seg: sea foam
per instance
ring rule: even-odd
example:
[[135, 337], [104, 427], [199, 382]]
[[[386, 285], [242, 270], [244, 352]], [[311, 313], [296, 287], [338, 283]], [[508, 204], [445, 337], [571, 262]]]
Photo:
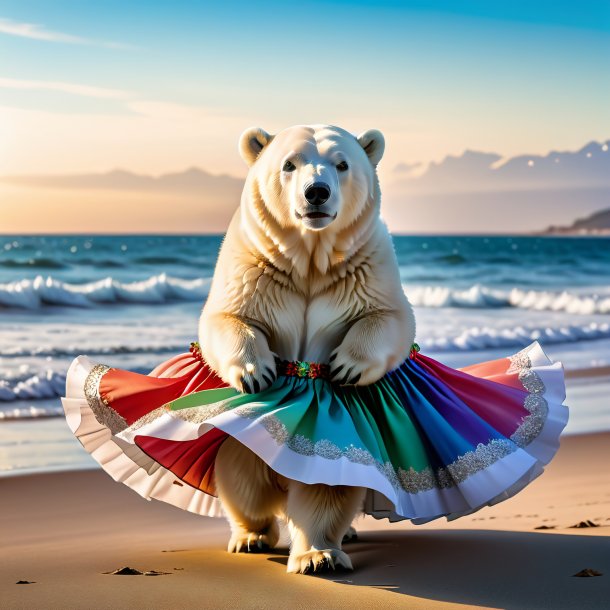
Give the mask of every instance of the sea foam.
[[175, 301], [199, 301], [206, 298], [209, 290], [211, 278], [204, 278], [189, 280], [169, 277], [164, 273], [141, 281], [129, 282], [121, 282], [110, 277], [83, 284], [73, 284], [48, 277], [38, 276], [33, 279], [24, 279], [0, 285], [0, 306], [24, 309], [38, 309], [46, 305], [73, 307], [91, 307], [113, 303], [158, 304]]
[[452, 288], [441, 286], [403, 286], [410, 301], [414, 306], [430, 308], [493, 308], [510, 307], [542, 311], [560, 311], [573, 314], [585, 315], [610, 313], [610, 295], [596, 292], [586, 294], [564, 291], [547, 291], [527, 290], [520, 288], [501, 289], [491, 288], [476, 284], [464, 289]]
[[[195, 301], [202, 302], [207, 298], [212, 278], [201, 278], [189, 280], [171, 277], [164, 273], [146, 279], [132, 282], [122, 282], [110, 277], [87, 283], [80, 284], [64, 282], [51, 277], [38, 276], [33, 279], [24, 279], [0, 285], [0, 307], [37, 310], [45, 306], [55, 306], [88, 308], [117, 303], [156, 305], [180, 301]], [[610, 293], [601, 291], [586, 293], [563, 291], [551, 291], [529, 290], [517, 287], [501, 289], [476, 284], [466, 288], [452, 288], [444, 286], [402, 286], [410, 301], [415, 307], [434, 308], [519, 308], [532, 310], [564, 312], [577, 315], [610, 314]]]

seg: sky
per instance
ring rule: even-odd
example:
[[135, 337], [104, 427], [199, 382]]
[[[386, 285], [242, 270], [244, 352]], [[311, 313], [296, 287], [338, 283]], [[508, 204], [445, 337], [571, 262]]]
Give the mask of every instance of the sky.
[[373, 127], [384, 131], [388, 148], [379, 170], [383, 182], [399, 164], [426, 163], [462, 153], [465, 149], [495, 152], [506, 157], [578, 149], [591, 140], [607, 139], [610, 134], [610, 1], [478, 1], [274, 2], [120, 2], [113, 0], [99, 2], [4, 0], [0, 5], [0, 175], [104, 172], [118, 167], [152, 175], [197, 166], [216, 173], [244, 176], [246, 169], [237, 152], [237, 139], [246, 126], [257, 125], [272, 133], [296, 123], [332, 123], [357, 133]]

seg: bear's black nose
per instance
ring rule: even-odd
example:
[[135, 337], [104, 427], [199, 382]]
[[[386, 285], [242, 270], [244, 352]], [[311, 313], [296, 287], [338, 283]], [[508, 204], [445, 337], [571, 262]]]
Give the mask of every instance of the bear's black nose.
[[318, 206], [323, 204], [330, 198], [331, 192], [329, 187], [326, 183], [320, 182], [316, 182], [307, 187], [304, 194], [307, 201], [312, 205]]

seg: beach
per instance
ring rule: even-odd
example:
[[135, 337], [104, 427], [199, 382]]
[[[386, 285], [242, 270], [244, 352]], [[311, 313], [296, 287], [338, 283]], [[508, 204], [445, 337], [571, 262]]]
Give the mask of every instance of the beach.
[[[3, 608], [272, 608], [467, 608], [600, 608], [607, 604], [610, 587], [610, 471], [604, 466], [610, 462], [610, 433], [564, 436], [558, 454], [542, 476], [512, 499], [450, 523], [442, 519], [419, 527], [406, 522], [392, 524], [367, 517], [357, 520], [358, 541], [344, 545], [355, 565], [355, 572], [333, 572], [320, 576], [286, 574], [287, 549], [285, 545], [268, 554], [230, 555], [224, 551], [229, 535], [225, 520], [199, 517], [156, 501], [148, 502], [102, 472], [90, 470], [13, 476], [0, 479], [0, 541], [0, 593]], [[167, 572], [157, 576], [105, 574], [126, 566], [139, 570]], [[601, 572], [603, 576], [581, 578], [572, 576], [585, 568]], [[599, 527], [570, 527], [589, 520]], [[19, 580], [34, 581], [30, 584], [16, 585]]]
[[[162, 361], [186, 349], [195, 337], [199, 312], [208, 292], [221, 236], [54, 236], [0, 239], [0, 511], [0, 604], [2, 608], [351, 608], [600, 608], [610, 596], [610, 476], [605, 465], [610, 463], [610, 273], [610, 252], [603, 241], [536, 237], [394, 237], [403, 288], [416, 309], [417, 339], [423, 353], [455, 368], [510, 355], [538, 340], [551, 359], [564, 363], [570, 416], [558, 453], [544, 474], [516, 497], [450, 523], [442, 519], [420, 526], [361, 518], [355, 523], [360, 537], [346, 546], [356, 570], [316, 576], [286, 575], [287, 540], [270, 554], [231, 556], [225, 552], [229, 531], [226, 521], [196, 516], [156, 501], [148, 502], [107, 476], [73, 436], [66, 423], [60, 401], [70, 360], [80, 353], [106, 365], [146, 373]], [[165, 574], [116, 576], [108, 573], [124, 567]], [[601, 572], [601, 576], [578, 578], [572, 576], [585, 568]], [[588, 520], [599, 527], [570, 527]]]

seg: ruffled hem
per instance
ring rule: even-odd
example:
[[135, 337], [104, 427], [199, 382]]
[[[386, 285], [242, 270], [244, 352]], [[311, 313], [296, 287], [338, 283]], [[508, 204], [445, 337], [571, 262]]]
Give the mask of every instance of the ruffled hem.
[[62, 400], [67, 422], [75, 436], [98, 463], [115, 481], [125, 484], [147, 500], [156, 499], [193, 513], [210, 517], [224, 517], [220, 501], [215, 497], [182, 482], [174, 473], [160, 465], [136, 445], [124, 441], [111, 432], [109, 428], [98, 421], [85, 395], [84, 389], [86, 381], [95, 365], [85, 356], [79, 356], [72, 363], [67, 373], [66, 396]]
[[[246, 406], [231, 405], [236, 392], [230, 389], [222, 390], [229, 398], [201, 407], [196, 406], [183, 410], [170, 410], [167, 405], [129, 425], [119, 421], [113, 431], [113, 421], [100, 424], [83, 389], [95, 366], [86, 357], [78, 357], [70, 368], [64, 405], [69, 425], [84, 446], [113, 478], [124, 483], [148, 499], [153, 497], [205, 516], [222, 516], [220, 501], [197, 487], [213, 490], [213, 485], [189, 485], [173, 471], [172, 452], [155, 453], [155, 443], [183, 443], [215, 435], [218, 446], [228, 434], [247, 446], [280, 475], [310, 484], [361, 486], [368, 490], [363, 510], [375, 518], [393, 521], [408, 519], [419, 524], [444, 516], [452, 520], [505, 500], [517, 493], [540, 475], [559, 447], [559, 435], [567, 423], [568, 409], [560, 403], [565, 399], [561, 364], [553, 364], [537, 343], [510, 358], [511, 365], [492, 366], [492, 371], [470, 367], [468, 374], [487, 373], [485, 378], [509, 385], [518, 377], [521, 393], [526, 387], [531, 406], [521, 424], [510, 438], [494, 438], [461, 455], [447, 467], [420, 472], [396, 470], [391, 463], [373, 459], [359, 448], [340, 448], [329, 441], [313, 443], [307, 439], [287, 436], [280, 419], [273, 416], [273, 412], [258, 417], [256, 397], [243, 397]], [[316, 380], [307, 383], [319, 393], [324, 393], [324, 384]], [[445, 371], [438, 369], [437, 375], [464, 374], [450, 369]], [[421, 364], [433, 368], [443, 366], [428, 359]], [[494, 363], [483, 363], [480, 368]]]
[[[463, 497], [463, 508], [450, 510], [428, 517], [412, 517], [399, 513], [397, 509], [400, 504], [393, 503], [385, 494], [369, 489], [365, 499], [365, 512], [377, 519], [387, 519], [392, 522], [409, 519], [417, 526], [444, 516], [450, 521], [472, 514], [487, 506], [492, 506], [513, 497], [544, 472], [544, 468], [554, 457], [560, 447], [560, 436], [568, 421], [569, 413], [568, 407], [564, 405], [565, 391], [563, 368], [559, 362], [553, 364], [537, 341], [521, 351], [508, 359], [511, 363], [509, 370], [521, 377], [534, 375], [542, 383], [539, 387], [545, 388], [540, 394], [549, 409], [539, 433], [526, 441], [516, 452], [500, 460], [481, 473], [469, 477], [467, 486], [460, 486], [466, 493]], [[469, 374], [486, 374], [485, 379], [500, 381], [506, 374], [489, 374], [490, 370], [494, 370], [493, 363], [489, 362], [462, 369]], [[519, 428], [514, 440], [519, 443]], [[474, 493], [469, 495], [471, 489]]]

